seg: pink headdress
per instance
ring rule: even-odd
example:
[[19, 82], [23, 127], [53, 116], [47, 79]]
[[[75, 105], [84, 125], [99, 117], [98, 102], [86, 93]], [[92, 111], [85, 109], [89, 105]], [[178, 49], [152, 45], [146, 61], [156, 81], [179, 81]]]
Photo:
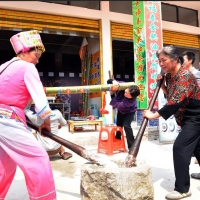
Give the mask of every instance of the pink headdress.
[[44, 53], [45, 49], [40, 36], [38, 31], [36, 30], [30, 30], [32, 31], [27, 31], [21, 32], [17, 34], [16, 34], [10, 38], [10, 41], [16, 54], [18, 54], [20, 52], [25, 52], [31, 50], [29, 49], [34, 47], [43, 51]]

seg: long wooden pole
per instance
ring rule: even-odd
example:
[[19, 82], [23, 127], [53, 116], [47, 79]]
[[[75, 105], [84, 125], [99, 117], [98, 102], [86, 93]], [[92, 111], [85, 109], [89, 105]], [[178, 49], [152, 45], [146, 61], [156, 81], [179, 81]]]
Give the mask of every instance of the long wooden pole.
[[[84, 148], [83, 147], [66, 140], [52, 133], [45, 130], [42, 130], [42, 134], [47, 137], [61, 144], [67, 148], [71, 150], [80, 156], [84, 158], [92, 163], [95, 163], [100, 164], [98, 160], [97, 161], [98, 157], [93, 154], [92, 154]], [[37, 126], [29, 121], [28, 119], [27, 121], [27, 125], [31, 128], [37, 131], [39, 130], [38, 126]]]
[[[85, 93], [89, 93], [105, 91], [112, 91], [112, 84], [107, 84], [105, 85], [92, 85], [80, 86], [76, 86], [58, 87], [44, 87], [45, 92], [47, 95], [50, 94], [68, 94]], [[128, 82], [124, 83], [119, 83], [119, 90], [125, 90], [128, 86], [135, 85], [135, 83], [133, 82]]]
[[[148, 122], [148, 119], [146, 118], [144, 118], [135, 140], [130, 149], [127, 157], [125, 161], [125, 165], [128, 169], [129, 168], [133, 166], [134, 166], [139, 149], [141, 142], [146, 126]], [[150, 103], [148, 109], [148, 110], [152, 110], [155, 102], [157, 98], [159, 91], [163, 81], [163, 79], [161, 79], [157, 82], [157, 86], [156, 87]], [[161, 70], [161, 75], [163, 76], [164, 74]]]

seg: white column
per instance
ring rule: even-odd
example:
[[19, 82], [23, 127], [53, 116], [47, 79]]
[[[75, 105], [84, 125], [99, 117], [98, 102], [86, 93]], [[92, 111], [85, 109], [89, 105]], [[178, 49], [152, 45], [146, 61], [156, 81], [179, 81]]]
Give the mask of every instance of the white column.
[[[102, 76], [103, 83], [101, 84], [107, 84], [107, 80], [109, 79], [109, 75], [108, 71], [110, 70], [112, 72], [112, 50], [111, 31], [111, 27], [109, 9], [109, 1], [101, 1], [102, 20], [102, 54], [103, 58], [102, 59], [103, 63], [103, 67], [102, 72], [103, 70], [103, 78]], [[106, 110], [110, 111], [109, 112], [109, 114], [106, 114], [104, 115], [106, 119], [107, 124], [109, 124], [113, 123], [113, 112], [112, 108], [109, 104], [111, 99], [110, 96], [111, 95], [106, 95]]]

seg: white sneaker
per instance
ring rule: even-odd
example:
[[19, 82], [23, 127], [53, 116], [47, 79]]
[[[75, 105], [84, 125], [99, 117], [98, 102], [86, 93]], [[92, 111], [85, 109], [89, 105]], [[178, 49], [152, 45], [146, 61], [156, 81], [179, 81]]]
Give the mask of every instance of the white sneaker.
[[166, 195], [165, 198], [169, 200], [180, 199], [181, 199], [191, 196], [191, 192], [190, 189], [188, 193], [181, 193], [177, 191], [173, 191]]

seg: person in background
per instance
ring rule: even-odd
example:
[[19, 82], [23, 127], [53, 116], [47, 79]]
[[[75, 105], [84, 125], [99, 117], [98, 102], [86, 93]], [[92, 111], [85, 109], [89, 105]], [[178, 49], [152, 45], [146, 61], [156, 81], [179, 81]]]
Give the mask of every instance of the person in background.
[[177, 124], [181, 127], [181, 131], [175, 140], [173, 147], [173, 156], [175, 176], [175, 187], [173, 191], [166, 195], [166, 199], [180, 199], [191, 196], [190, 185], [189, 167], [192, 154], [194, 153], [198, 161], [200, 161], [200, 93], [199, 86], [196, 79], [192, 73], [183, 66], [181, 66], [182, 61], [182, 57], [179, 56], [178, 49], [171, 45], [170, 46], [166, 46], [157, 52], [157, 56], [159, 61], [159, 64], [162, 70], [165, 74], [163, 83], [161, 87], [168, 101], [166, 105], [154, 113], [149, 110], [144, 110], [143, 117], [144, 117], [150, 120], [155, 119], [162, 116], [165, 120], [174, 114]]
[[[118, 91], [119, 87], [119, 82], [115, 80], [111, 79], [110, 79], [106, 82], [109, 84], [113, 84], [112, 90], [115, 91], [116, 94], [112, 93], [114, 94], [111, 93], [111, 97], [112, 99], [110, 103], [114, 110], [116, 107], [118, 111], [117, 114], [117, 126], [124, 128], [126, 134], [127, 142], [128, 149], [130, 149], [134, 141], [134, 137], [133, 132], [131, 125], [132, 121], [134, 120], [134, 116], [137, 109], [136, 97], [141, 94], [138, 86], [134, 85], [128, 87], [127, 89]], [[121, 139], [121, 134], [120, 132], [116, 132], [116, 139]]]
[[184, 51], [181, 55], [183, 58], [183, 62], [182, 66], [183, 66], [191, 72], [195, 77], [196, 78], [199, 85], [200, 87], [200, 71], [193, 66], [195, 59], [195, 54], [193, 52], [189, 51]]
[[[65, 152], [65, 148], [62, 145], [47, 137], [43, 137], [41, 134], [37, 133], [36, 137], [39, 142], [44, 148], [47, 151], [48, 155], [54, 155], [58, 153], [59, 153], [62, 158], [62, 159], [66, 160], [72, 157], [72, 154], [68, 152]], [[62, 115], [62, 113], [58, 110], [54, 108], [52, 108], [52, 116], [50, 117], [51, 123], [51, 132], [56, 135], [58, 135], [58, 130], [67, 124], [67, 122]], [[30, 120], [33, 123], [37, 125], [39, 125], [43, 123], [43, 121], [37, 114], [32, 111], [28, 109], [25, 109], [24, 111], [26, 115]]]
[[[181, 56], [183, 57], [183, 63], [182, 65], [191, 72], [195, 77], [196, 78], [199, 85], [200, 87], [200, 71], [193, 66], [195, 59], [195, 54], [193, 52], [189, 51], [184, 51]], [[199, 172], [199, 176], [195, 176], [198, 174], [194, 173], [196, 174], [192, 174], [190, 175], [194, 178], [199, 178], [200, 180], [200, 174]], [[198, 164], [198, 160], [196, 159], [194, 163], [197, 164]], [[194, 176], [196, 177], [193, 177]]]
[[[26, 122], [24, 111], [24, 109], [31, 98], [35, 103], [35, 110], [39, 116], [44, 121], [39, 128], [40, 133], [43, 128], [51, 131], [50, 117], [52, 113], [50, 108], [37, 70], [35, 66], [38, 63], [41, 56], [45, 49], [40, 37], [39, 32], [35, 30], [21, 32], [12, 36], [10, 40], [16, 54], [16, 57], [13, 58], [0, 66], [0, 72], [2, 72], [0, 76], [0, 155], [0, 199], [5, 199], [7, 193], [14, 177], [17, 166], [23, 171], [28, 192], [29, 198], [31, 200], [39, 199], [46, 200], [56, 200], [56, 193], [52, 170], [47, 152], [45, 150], [38, 142], [28, 128]], [[47, 180], [48, 182], [48, 188], [47, 185]]]

